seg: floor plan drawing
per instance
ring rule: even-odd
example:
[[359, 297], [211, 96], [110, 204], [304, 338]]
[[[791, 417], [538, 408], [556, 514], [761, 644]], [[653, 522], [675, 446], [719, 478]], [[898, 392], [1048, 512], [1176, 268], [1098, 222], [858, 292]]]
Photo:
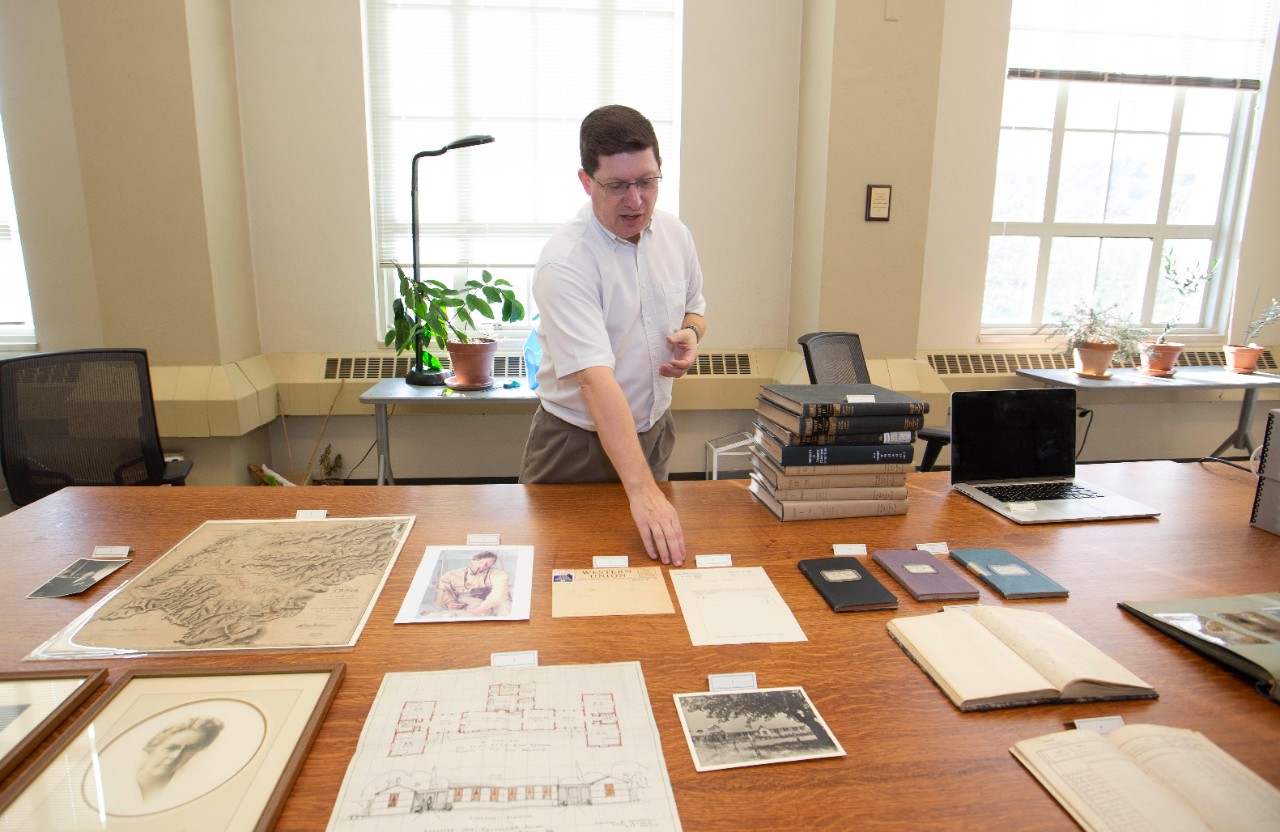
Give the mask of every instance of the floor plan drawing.
[[638, 662], [615, 664], [466, 670], [387, 674], [369, 716], [330, 821], [329, 830], [388, 832], [422, 828], [469, 830], [621, 829], [672, 830], [680, 828], [660, 743]]
[[353, 646], [414, 521], [410, 516], [308, 520], [207, 521], [126, 584], [87, 611], [33, 653], [32, 658], [75, 658], [218, 650]]

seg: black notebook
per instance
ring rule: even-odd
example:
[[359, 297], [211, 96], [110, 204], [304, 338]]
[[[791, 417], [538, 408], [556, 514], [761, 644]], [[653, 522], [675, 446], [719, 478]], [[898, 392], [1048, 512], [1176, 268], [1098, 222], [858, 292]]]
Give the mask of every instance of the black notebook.
[[898, 599], [853, 556], [800, 560], [798, 566], [835, 612], [898, 609]]

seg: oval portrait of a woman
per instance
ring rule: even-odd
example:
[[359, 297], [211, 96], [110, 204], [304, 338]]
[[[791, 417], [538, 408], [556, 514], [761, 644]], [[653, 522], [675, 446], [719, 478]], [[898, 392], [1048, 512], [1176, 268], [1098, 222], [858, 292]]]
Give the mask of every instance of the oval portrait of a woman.
[[261, 747], [266, 734], [266, 719], [259, 709], [245, 701], [219, 698], [191, 702], [151, 715], [112, 739], [99, 755], [100, 765], [88, 767], [82, 786], [84, 799], [95, 809], [116, 816], [143, 816], [167, 811], [194, 801], [220, 788], [246, 766]]

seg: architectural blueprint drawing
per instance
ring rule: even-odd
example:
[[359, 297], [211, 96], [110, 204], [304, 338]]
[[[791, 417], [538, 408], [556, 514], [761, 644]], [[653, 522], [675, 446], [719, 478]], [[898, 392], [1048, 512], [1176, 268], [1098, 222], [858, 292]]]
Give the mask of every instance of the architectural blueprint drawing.
[[353, 646], [414, 521], [412, 516], [307, 520], [207, 521], [125, 585], [83, 614], [31, 654], [31, 658], [79, 658], [193, 651]]
[[486, 832], [525, 830], [680, 830], [680, 824], [639, 662], [612, 664], [480, 669], [386, 674], [347, 772], [328, 827], [331, 832], [394, 832], [423, 829]]

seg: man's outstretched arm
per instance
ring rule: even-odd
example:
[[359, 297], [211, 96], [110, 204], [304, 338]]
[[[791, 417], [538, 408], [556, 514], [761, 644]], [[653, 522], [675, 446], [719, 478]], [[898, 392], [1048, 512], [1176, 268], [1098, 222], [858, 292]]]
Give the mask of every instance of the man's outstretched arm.
[[639, 442], [633, 417], [626, 399], [610, 367], [597, 366], [584, 369], [575, 374], [604, 449], [618, 474], [629, 499], [631, 512], [649, 557], [673, 565], [682, 565], [685, 559], [685, 543], [677, 512], [657, 485]]

